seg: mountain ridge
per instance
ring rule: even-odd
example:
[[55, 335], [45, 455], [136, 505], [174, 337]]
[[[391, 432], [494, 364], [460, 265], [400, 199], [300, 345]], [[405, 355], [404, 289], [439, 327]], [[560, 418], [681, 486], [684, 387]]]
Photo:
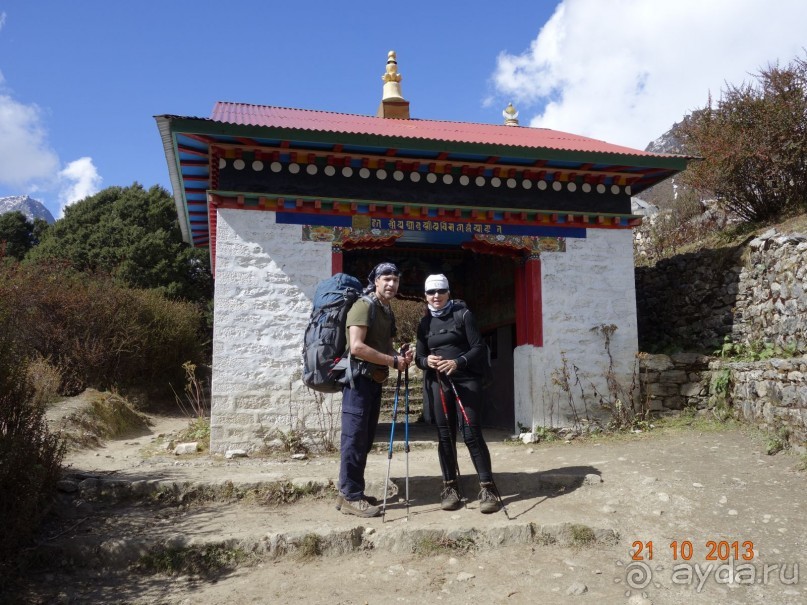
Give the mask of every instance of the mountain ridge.
[[53, 224], [56, 220], [43, 203], [27, 195], [21, 196], [12, 196], [0, 197], [0, 214], [16, 211], [22, 212], [29, 220], [40, 219], [44, 220], [49, 224]]

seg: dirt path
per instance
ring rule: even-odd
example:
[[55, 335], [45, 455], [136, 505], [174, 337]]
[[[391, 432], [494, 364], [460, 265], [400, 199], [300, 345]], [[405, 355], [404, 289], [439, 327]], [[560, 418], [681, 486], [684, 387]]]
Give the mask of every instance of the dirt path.
[[[430, 426], [413, 431], [413, 449], [409, 456], [411, 501], [408, 520], [405, 504], [392, 502], [386, 519], [361, 520], [336, 512], [329, 501], [305, 499], [293, 505], [272, 507], [216, 501], [190, 507], [153, 510], [139, 503], [113, 509], [83, 501], [76, 529], [58, 539], [76, 542], [100, 533], [108, 540], [101, 549], [106, 562], [73, 572], [55, 567], [31, 579], [30, 603], [111, 603], [212, 605], [230, 603], [294, 603], [353, 604], [448, 602], [459, 603], [752, 603], [787, 605], [807, 602], [807, 507], [803, 506], [807, 473], [798, 470], [799, 458], [788, 454], [765, 456], [763, 440], [755, 432], [731, 427], [708, 430], [677, 429], [607, 438], [529, 445], [490, 440], [493, 466], [510, 514], [480, 515], [475, 498], [476, 485], [466, 476], [467, 508], [451, 513], [438, 510], [438, 468]], [[150, 434], [106, 443], [103, 448], [70, 454], [71, 472], [131, 482], [157, 481], [215, 486], [231, 482], [238, 486], [282, 478], [301, 484], [326, 483], [336, 477], [337, 458], [224, 460], [203, 455], [184, 457], [154, 453], [165, 439], [188, 424], [184, 418], [155, 418]], [[153, 536], [165, 543], [247, 545], [264, 553], [214, 576], [142, 574], [112, 563], [126, 549], [108, 546]], [[265, 557], [269, 543], [312, 535], [341, 536], [361, 536], [356, 549], [335, 540], [322, 556], [301, 557], [302, 549]], [[390, 464], [383, 447], [368, 460], [369, 493], [379, 493], [389, 463], [402, 495], [405, 454], [396, 452]], [[569, 538], [569, 526], [593, 532]], [[468, 458], [460, 458], [461, 469], [472, 469]]]

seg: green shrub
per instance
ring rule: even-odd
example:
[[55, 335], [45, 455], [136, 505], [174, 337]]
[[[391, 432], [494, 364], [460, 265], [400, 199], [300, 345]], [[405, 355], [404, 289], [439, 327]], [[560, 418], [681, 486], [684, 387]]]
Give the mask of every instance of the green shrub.
[[132, 289], [121, 285], [108, 276], [83, 274], [58, 264], [0, 266], [0, 307], [7, 309], [10, 327], [23, 354], [28, 357], [40, 355], [61, 372], [60, 392], [70, 395], [91, 387], [103, 390], [138, 388], [148, 393], [169, 396], [171, 383], [182, 384], [184, 380], [183, 362], [202, 363], [204, 354], [202, 310], [196, 305], [167, 299], [157, 291]]
[[766, 221], [795, 212], [803, 212], [807, 204], [807, 100], [807, 57], [796, 58], [785, 67], [770, 64], [754, 75], [754, 81], [737, 85], [727, 84], [715, 104], [710, 97], [706, 106], [693, 112], [681, 125], [681, 134], [687, 152], [702, 156], [704, 161], [692, 163], [682, 177], [685, 183], [703, 193], [712, 193], [723, 207], [746, 221]]
[[48, 431], [44, 415], [44, 407], [36, 401], [37, 392], [28, 379], [27, 365], [12, 342], [8, 328], [8, 314], [0, 310], [0, 518], [3, 522], [3, 530], [0, 534], [0, 592], [12, 576], [13, 566], [22, 562], [17, 550], [28, 541], [37, 529], [55, 493], [65, 448], [59, 438]]

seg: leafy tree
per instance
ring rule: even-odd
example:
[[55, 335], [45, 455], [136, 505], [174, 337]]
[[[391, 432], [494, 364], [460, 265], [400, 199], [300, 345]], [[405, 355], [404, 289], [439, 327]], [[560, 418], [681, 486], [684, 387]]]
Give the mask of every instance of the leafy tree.
[[702, 161], [693, 163], [684, 175], [686, 182], [700, 191], [710, 191], [727, 210], [748, 221], [764, 221], [807, 209], [807, 59], [797, 58], [786, 67], [770, 65], [755, 75], [756, 82], [728, 86], [714, 108], [710, 97], [707, 106], [692, 113], [681, 127], [687, 151], [703, 157]]
[[43, 234], [48, 228], [47, 222], [41, 219], [30, 220], [19, 210], [0, 214], [0, 257], [5, 256], [22, 260], [28, 251], [38, 243]]
[[79, 271], [108, 273], [121, 282], [131, 287], [158, 290], [170, 298], [188, 300], [203, 303], [210, 301], [212, 290], [212, 278], [210, 270], [208, 250], [194, 249], [182, 241], [173, 198], [161, 186], [154, 186], [147, 190], [135, 183], [128, 187], [109, 187], [66, 208], [64, 217], [56, 222], [45, 234], [40, 244], [31, 250], [25, 260], [34, 262], [49, 259], [66, 260]]

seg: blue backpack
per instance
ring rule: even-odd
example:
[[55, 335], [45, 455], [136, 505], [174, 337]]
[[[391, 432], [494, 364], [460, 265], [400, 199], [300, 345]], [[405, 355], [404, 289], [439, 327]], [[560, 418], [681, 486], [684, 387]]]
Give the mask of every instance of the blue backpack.
[[[346, 353], [348, 348], [345, 323], [348, 312], [357, 299], [361, 297], [362, 285], [358, 278], [342, 273], [338, 273], [318, 283], [315, 293], [309, 323], [305, 330], [303, 348], [303, 383], [313, 390], [324, 393], [333, 393], [341, 391], [343, 387], [344, 372], [333, 368]], [[370, 321], [372, 322], [376, 305], [370, 304]]]

